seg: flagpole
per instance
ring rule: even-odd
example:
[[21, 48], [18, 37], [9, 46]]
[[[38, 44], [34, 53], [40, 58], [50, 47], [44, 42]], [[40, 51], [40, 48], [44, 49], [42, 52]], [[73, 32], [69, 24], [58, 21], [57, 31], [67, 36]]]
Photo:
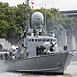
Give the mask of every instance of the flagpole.
[[[34, 3], [33, 0], [31, 0], [31, 3], [32, 7], [31, 8], [32, 12], [31, 12], [33, 15], [33, 7]], [[31, 22], [32, 27], [33, 27], [33, 23]]]

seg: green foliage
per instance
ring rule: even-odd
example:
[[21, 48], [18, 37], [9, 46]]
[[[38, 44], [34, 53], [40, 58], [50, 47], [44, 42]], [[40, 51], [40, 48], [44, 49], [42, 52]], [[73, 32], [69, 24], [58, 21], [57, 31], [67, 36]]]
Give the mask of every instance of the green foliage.
[[20, 35], [24, 28], [26, 24], [26, 20], [25, 11], [25, 6], [23, 9], [23, 5], [18, 5], [18, 7], [14, 7], [13, 5], [13, 7], [9, 7], [9, 4], [8, 3], [4, 3], [0, 2], [0, 37], [2, 37], [9, 38], [7, 37], [12, 38], [18, 38], [18, 35]]
[[7, 21], [3, 20], [0, 20], [0, 37], [6, 37], [7, 35], [7, 30], [9, 29], [9, 25]]
[[[4, 3], [0, 2], [0, 37], [2, 37], [9, 38], [7, 37], [12, 38], [18, 38], [19, 36], [24, 30], [26, 26], [26, 14], [25, 16], [26, 11], [25, 10], [26, 6], [24, 6], [21, 4], [16, 7], [14, 6], [11, 7], [11, 5], [10, 7], [8, 3]], [[56, 8], [52, 8], [50, 9], [46, 9], [46, 14], [47, 22], [46, 20], [47, 26], [47, 32], [53, 32], [53, 30], [56, 34], [60, 34], [61, 29], [62, 30], [66, 30], [70, 36], [71, 33], [72, 35], [73, 30], [72, 26], [73, 28], [73, 23], [71, 19], [67, 17], [67, 16], [60, 13], [59, 10], [55, 9]], [[36, 12], [37, 11], [42, 12], [45, 17], [45, 10], [42, 6], [42, 8], [34, 10], [30, 10], [30, 23], [31, 25], [31, 19], [32, 13]], [[46, 23], [43, 23], [43, 28], [45, 24]], [[33, 27], [32, 26], [32, 25], [29, 26]]]
[[[66, 29], [67, 34], [70, 35], [73, 33], [73, 24], [72, 19], [63, 14], [59, 12], [60, 11], [55, 8], [50, 8], [52, 9], [46, 9], [46, 17], [47, 18], [46, 21], [47, 25], [46, 23], [47, 27], [47, 31], [48, 33], [55, 32], [58, 36], [60, 34], [63, 29], [65, 31]], [[33, 12], [40, 11], [42, 14], [43, 12], [44, 17], [45, 15], [45, 9], [43, 8], [39, 9], [33, 10]]]

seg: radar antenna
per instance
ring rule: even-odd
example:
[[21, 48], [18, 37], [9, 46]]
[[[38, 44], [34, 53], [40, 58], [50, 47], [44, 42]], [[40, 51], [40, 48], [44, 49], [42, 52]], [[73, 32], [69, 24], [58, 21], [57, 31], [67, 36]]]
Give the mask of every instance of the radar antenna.
[[27, 18], [26, 24], [26, 28], [25, 29], [27, 32], [29, 28], [30, 29], [29, 17], [29, 10], [30, 12], [29, 4], [29, 0], [24, 1], [26, 2], [27, 6], [26, 10], [25, 8], [26, 12]]

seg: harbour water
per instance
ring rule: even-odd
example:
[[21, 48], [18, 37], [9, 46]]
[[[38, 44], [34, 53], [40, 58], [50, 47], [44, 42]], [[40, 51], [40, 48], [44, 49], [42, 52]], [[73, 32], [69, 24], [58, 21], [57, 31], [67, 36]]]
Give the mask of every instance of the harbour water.
[[6, 71], [1, 69], [2, 68], [5, 68], [5, 66], [1, 66], [1, 65], [0, 63], [1, 68], [0, 68], [0, 77], [77, 77], [77, 54], [75, 54], [73, 60], [70, 64], [65, 71], [64, 75], [48, 75], [44, 74], [40, 75], [41, 74], [37, 74], [23, 73], [18, 73], [10, 72], [6, 72]]

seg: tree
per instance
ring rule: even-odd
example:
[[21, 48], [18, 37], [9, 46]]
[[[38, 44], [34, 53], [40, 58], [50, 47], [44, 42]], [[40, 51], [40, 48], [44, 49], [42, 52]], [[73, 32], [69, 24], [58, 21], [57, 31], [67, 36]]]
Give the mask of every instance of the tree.
[[[9, 5], [8, 3], [4, 3], [0, 2], [0, 37], [11, 38], [17, 38], [18, 40], [19, 35], [25, 30], [26, 26], [26, 9], [25, 11], [26, 6], [24, 6], [21, 4], [20, 3], [17, 7], [13, 6], [9, 6]], [[72, 35], [73, 29], [73, 24], [72, 20], [65, 15], [60, 13], [59, 10], [56, 9], [56, 8], [52, 8], [50, 9], [46, 9], [46, 14], [47, 22], [46, 20], [47, 26], [47, 31], [48, 33], [53, 32], [55, 32], [57, 35], [60, 34], [61, 29], [62, 30], [66, 30], [70, 36], [71, 33]], [[45, 8], [41, 7], [43, 8], [33, 10], [32, 11], [30, 7], [30, 26], [33, 27], [31, 23], [32, 12], [33, 13], [37, 11], [41, 12], [45, 17]], [[45, 25], [45, 21], [42, 25], [44, 29], [45, 28], [44, 25]]]
[[7, 30], [9, 29], [9, 25], [7, 21], [3, 20], [0, 20], [0, 37], [7, 37], [7, 33], [8, 35]]
[[[46, 20], [47, 26], [47, 32], [49, 33], [53, 32], [51, 33], [55, 32], [58, 36], [60, 34], [62, 30], [66, 30], [66, 33], [67, 31], [68, 35], [71, 35], [73, 32], [73, 24], [72, 19], [63, 14], [59, 12], [59, 10], [55, 8], [50, 8], [52, 9], [46, 9], [46, 16], [47, 20], [46, 18], [47, 22]], [[39, 11], [40, 12], [45, 16], [45, 9], [43, 7], [40, 9], [33, 10], [33, 12]], [[44, 25], [44, 24], [43, 23], [43, 25]], [[68, 32], [69, 32], [70, 33], [68, 33]]]

